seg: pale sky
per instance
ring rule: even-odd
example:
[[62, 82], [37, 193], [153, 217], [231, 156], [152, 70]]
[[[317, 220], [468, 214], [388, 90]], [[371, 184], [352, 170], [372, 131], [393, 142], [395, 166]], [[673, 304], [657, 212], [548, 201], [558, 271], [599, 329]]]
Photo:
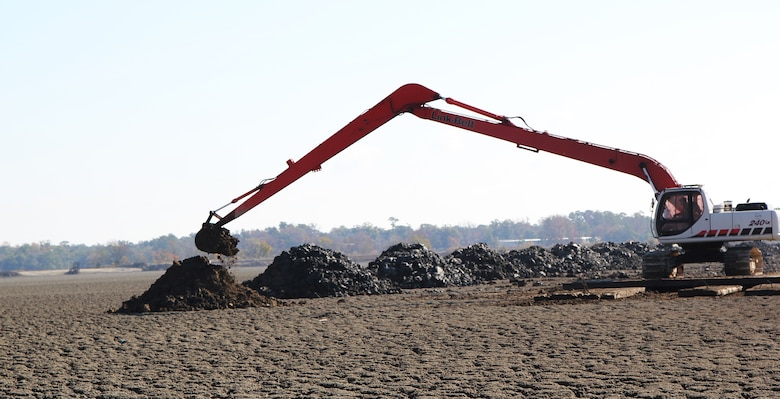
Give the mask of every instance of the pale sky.
[[[119, 240], [138, 242], [169, 234], [184, 236], [195, 233], [211, 211], [285, 169], [286, 159], [297, 159], [404, 83], [420, 83], [442, 94], [498, 114], [522, 116], [534, 129], [649, 155], [667, 166], [682, 184], [703, 184], [713, 201], [763, 201], [780, 206], [780, 187], [777, 183], [777, 114], [780, 104], [780, 1], [227, 1], [0, 1], [0, 134], [2, 138], [0, 243], [15, 245], [43, 241], [93, 245]], [[321, 230], [367, 224], [389, 229], [391, 216], [402, 225], [476, 225], [498, 220], [538, 222], [543, 217], [584, 210], [650, 214], [652, 191], [641, 179], [549, 154], [519, 150], [509, 143], [406, 115], [395, 119], [256, 208], [225, 226], [234, 232], [278, 226], [279, 222], [313, 225]], [[440, 101], [430, 105], [453, 109]]]

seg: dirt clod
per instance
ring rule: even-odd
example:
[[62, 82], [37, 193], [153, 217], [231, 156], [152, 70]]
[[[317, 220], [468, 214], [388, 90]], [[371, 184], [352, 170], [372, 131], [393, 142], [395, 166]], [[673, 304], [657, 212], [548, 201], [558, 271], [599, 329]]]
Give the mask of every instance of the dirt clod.
[[228, 229], [208, 223], [204, 223], [201, 229], [195, 236], [195, 244], [198, 249], [207, 253], [218, 254], [229, 256], [235, 256], [239, 251], [237, 247], [239, 240], [231, 235]]

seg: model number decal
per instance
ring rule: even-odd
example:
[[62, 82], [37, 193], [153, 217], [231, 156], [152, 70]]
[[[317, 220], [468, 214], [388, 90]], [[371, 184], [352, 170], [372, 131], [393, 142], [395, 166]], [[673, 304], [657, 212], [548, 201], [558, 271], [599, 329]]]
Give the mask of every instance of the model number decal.
[[751, 220], [749, 223], [749, 227], [751, 227], [762, 226], [771, 224], [770, 220], [762, 219], [758, 219], [760, 220]]

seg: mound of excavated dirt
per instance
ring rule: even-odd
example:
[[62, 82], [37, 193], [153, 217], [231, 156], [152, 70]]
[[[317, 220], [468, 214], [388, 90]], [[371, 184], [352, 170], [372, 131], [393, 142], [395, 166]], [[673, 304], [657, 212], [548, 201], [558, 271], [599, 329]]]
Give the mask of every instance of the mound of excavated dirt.
[[483, 283], [489, 281], [513, 278], [516, 273], [511, 262], [506, 259], [503, 254], [490, 248], [484, 243], [480, 243], [463, 248], [457, 249], [446, 258], [447, 263], [453, 266], [457, 265], [463, 267], [470, 276], [475, 284]]
[[[418, 243], [400, 243], [390, 247], [365, 268], [355, 264], [346, 255], [309, 244], [293, 248], [277, 257], [267, 271], [252, 281], [243, 283], [265, 295], [283, 298], [302, 298], [392, 293], [405, 289], [465, 286], [485, 283], [497, 280], [554, 277], [575, 277], [588, 279], [640, 277], [642, 268], [642, 256], [656, 247], [652, 244], [631, 241], [623, 243], [603, 242], [588, 246], [571, 242], [550, 247], [532, 246], [524, 249], [505, 251], [494, 250], [482, 243], [458, 249], [445, 258]], [[764, 252], [764, 269], [768, 273], [778, 269], [775, 264], [780, 263], [780, 245], [755, 243]], [[692, 264], [688, 268], [695, 272]]]
[[642, 255], [649, 250], [651, 246], [646, 244], [631, 242], [621, 244], [609, 243], [599, 243], [589, 247], [574, 243], [556, 245], [548, 249], [538, 246], [534, 246], [519, 250], [511, 250], [505, 256], [513, 265], [513, 269], [517, 277], [527, 278], [542, 277], [569, 277], [602, 278], [613, 275], [619, 271], [632, 270], [641, 271]]
[[280, 253], [265, 271], [252, 280], [244, 283], [248, 287], [256, 290], [262, 294], [280, 298], [303, 298], [334, 297], [398, 293], [400, 290], [389, 282], [378, 278], [373, 274], [341, 253], [319, 247], [313, 244], [305, 244]]
[[399, 287], [406, 289], [472, 285], [474, 280], [468, 270], [460, 264], [448, 262], [438, 254], [428, 249], [424, 245], [417, 243], [413, 244], [399, 243], [387, 249], [376, 259], [368, 264], [368, 268], [381, 279], [387, 279]]
[[279, 304], [275, 299], [264, 296], [255, 291], [236, 282], [234, 278], [224, 266], [211, 264], [207, 258], [202, 256], [198, 256], [179, 261], [175, 261], [159, 279], [155, 281], [147, 291], [140, 296], [134, 296], [129, 300], [124, 302], [114, 313], [137, 313], [171, 311], [183, 311], [275, 306]]
[[642, 267], [642, 256], [654, 248], [649, 243], [631, 241], [623, 243], [607, 242], [597, 243], [589, 248], [602, 256], [606, 262], [608, 269], [615, 270], [634, 270], [641, 271]]
[[506, 252], [492, 249], [483, 243], [456, 250], [446, 258], [448, 262], [463, 266], [472, 277], [475, 284], [504, 279], [529, 278], [534, 278], [550, 276], [564, 276], [574, 273], [570, 270], [577, 265], [594, 262], [601, 263], [602, 258], [584, 258], [576, 243], [565, 246], [558, 246], [551, 249], [538, 246], [534, 246], [520, 250], [513, 250]]
[[625, 244], [603, 243], [590, 248], [574, 243], [555, 246], [549, 249], [538, 246], [506, 252], [493, 250], [483, 243], [472, 245], [455, 251], [445, 258], [418, 243], [399, 243], [389, 248], [364, 268], [350, 260], [346, 255], [311, 244], [294, 247], [278, 256], [264, 272], [245, 285], [265, 295], [281, 298], [306, 298], [396, 293], [404, 289], [467, 286], [505, 279], [551, 277], [604, 277], [619, 270], [641, 270], [641, 254], [647, 251], [646, 246], [629, 243]]
[[[648, 243], [627, 242], [622, 244], [607, 242], [588, 247], [574, 243], [556, 245], [548, 249], [537, 246], [507, 252], [494, 250], [482, 243], [458, 249], [444, 258], [420, 244], [399, 243], [389, 248], [365, 268], [350, 260], [346, 255], [311, 244], [305, 244], [281, 253], [265, 271], [253, 280], [238, 284], [224, 266], [210, 264], [207, 258], [200, 256], [174, 262], [160, 278], [144, 293], [125, 302], [113, 313], [135, 313], [277, 306], [282, 303], [273, 298], [309, 298], [400, 293], [402, 289], [465, 286], [484, 283], [494, 280], [551, 277], [579, 277], [588, 278], [625, 277], [623, 271], [641, 271], [642, 255], [654, 248]], [[763, 251], [765, 272], [773, 272], [780, 269], [780, 246], [774, 244], [756, 243]], [[237, 241], [226, 230], [212, 230], [222, 250], [235, 254]]]
[[523, 278], [546, 277], [558, 276], [565, 272], [559, 267], [560, 259], [549, 250], [540, 246], [532, 246], [519, 250], [510, 250], [505, 256], [513, 265], [517, 277]]

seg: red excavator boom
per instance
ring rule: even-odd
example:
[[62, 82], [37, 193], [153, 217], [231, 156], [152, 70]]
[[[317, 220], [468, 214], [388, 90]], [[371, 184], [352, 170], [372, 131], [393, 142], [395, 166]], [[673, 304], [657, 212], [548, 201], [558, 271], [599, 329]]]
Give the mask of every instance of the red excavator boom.
[[[286, 169], [275, 178], [269, 179], [220, 208], [211, 212], [201, 231], [196, 236], [196, 247], [205, 252], [232, 255], [236, 252], [235, 248], [225, 248], [226, 244], [220, 242], [230, 235], [222, 226], [237, 218], [311, 171], [318, 171], [323, 163], [400, 114], [411, 113], [420, 118], [437, 122], [515, 143], [518, 147], [534, 151], [544, 151], [636, 176], [649, 183], [656, 195], [666, 189], [680, 186], [668, 170], [657, 161], [645, 155], [554, 135], [520, 127], [512, 123], [508, 117], [488, 112], [450, 98], [442, 98], [438, 93], [418, 84], [408, 84], [401, 87], [338, 131], [297, 161], [288, 160]], [[426, 104], [441, 99], [452, 105], [478, 114], [488, 119], [480, 119], [435, 108]], [[238, 201], [245, 200], [224, 216], [219, 216], [217, 212]], [[218, 219], [215, 223], [211, 223], [212, 218]]]

